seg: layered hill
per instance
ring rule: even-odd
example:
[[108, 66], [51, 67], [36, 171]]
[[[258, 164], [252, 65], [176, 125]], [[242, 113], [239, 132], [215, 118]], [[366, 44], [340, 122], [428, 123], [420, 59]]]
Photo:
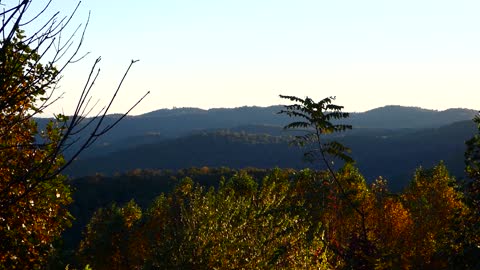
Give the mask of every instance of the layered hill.
[[[197, 166], [244, 168], [249, 167], [267, 168], [278, 167], [302, 168], [313, 166], [302, 160], [304, 150], [288, 145], [292, 138], [300, 133], [283, 130], [283, 126], [294, 120], [284, 115], [277, 114], [283, 106], [272, 106], [268, 107], [244, 107], [228, 109], [223, 108], [206, 110], [191, 108], [162, 109], [141, 115], [127, 117], [80, 156], [68, 171], [69, 176], [76, 177], [98, 173], [109, 174], [120, 173], [135, 169], [178, 169]], [[411, 176], [416, 168], [420, 166], [429, 167], [441, 160], [445, 161], [455, 175], [462, 178], [464, 142], [475, 133], [475, 128], [471, 120], [477, 112], [469, 109], [451, 109], [443, 111], [428, 110], [415, 107], [387, 106], [360, 113], [353, 113], [345, 122], [354, 126], [353, 130], [334, 135], [334, 139], [339, 140], [351, 148], [353, 156], [363, 174], [371, 180], [379, 176], [387, 177], [393, 186], [401, 187]], [[104, 124], [108, 125], [118, 119], [119, 115], [111, 115], [105, 119]], [[91, 131], [87, 128], [81, 136], [85, 136]]]
[[[239, 128], [234, 131], [226, 130], [202, 132], [182, 137], [158, 141], [116, 151], [100, 156], [77, 160], [70, 168], [69, 173], [73, 176], [83, 176], [98, 173], [110, 175], [136, 169], [170, 169], [174, 170], [191, 167], [220, 167], [243, 168], [247, 167], [268, 168], [276, 167], [300, 169], [307, 167], [322, 168], [317, 164], [306, 163], [303, 159], [304, 149], [290, 145], [291, 136], [283, 135], [253, 134]], [[410, 179], [417, 167], [429, 167], [443, 160], [453, 174], [459, 177], [463, 177], [463, 154], [465, 150], [464, 142], [474, 134], [476, 126], [470, 121], [463, 121], [438, 128], [422, 129], [408, 129], [395, 131], [379, 129], [359, 129], [335, 138], [352, 149], [352, 156], [356, 160], [356, 164], [369, 182], [380, 176], [389, 180], [390, 187], [397, 190], [402, 188]], [[272, 133], [282, 131], [271, 128]]]
[[[136, 116], [129, 116], [124, 119], [112, 130], [100, 138], [96, 144], [83, 154], [83, 158], [101, 155], [119, 150], [166, 139], [178, 138], [200, 131], [222, 129], [234, 129], [250, 127], [245, 133], [262, 133], [279, 135], [281, 128], [293, 120], [289, 117], [277, 114], [283, 106], [271, 106], [269, 107], [254, 107], [224, 108], [204, 110], [196, 108], [185, 108], [163, 109]], [[350, 118], [345, 121], [357, 128], [398, 130], [403, 129], [436, 128], [459, 121], [471, 120], [477, 112], [469, 109], [451, 109], [443, 111], [428, 110], [414, 107], [387, 106], [360, 113], [352, 113]], [[106, 118], [103, 124], [108, 126], [118, 119], [119, 115], [111, 115]], [[85, 137], [92, 130], [87, 128], [79, 136]], [[41, 125], [49, 119], [37, 119]]]

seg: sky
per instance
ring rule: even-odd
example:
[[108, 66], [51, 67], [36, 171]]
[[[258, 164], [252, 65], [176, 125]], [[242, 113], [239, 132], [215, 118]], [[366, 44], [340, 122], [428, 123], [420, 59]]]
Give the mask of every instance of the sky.
[[[81, 53], [90, 52], [83, 60], [68, 67], [60, 84], [60, 91], [65, 93], [62, 99], [46, 112], [72, 112], [95, 58], [101, 56], [101, 73], [92, 93], [94, 99], [106, 105], [132, 58], [139, 61], [132, 68], [125, 81], [111, 112], [124, 112], [147, 91], [152, 92], [131, 114], [139, 114], [163, 108], [188, 107], [211, 108], [249, 106], [266, 106], [287, 103], [277, 95], [308, 96], [316, 100], [329, 96], [337, 96], [336, 103], [345, 106], [346, 111], [359, 112], [387, 105], [415, 106], [431, 109], [463, 108], [480, 109], [480, 2], [476, 0], [369, 1], [347, 0], [328, 1], [316, 0], [160, 0], [156, 1], [136, 0], [83, 0], [70, 28], [85, 22], [91, 12], [89, 23]], [[73, 0], [54, 0], [48, 12], [58, 11], [67, 16], [78, 2]]]

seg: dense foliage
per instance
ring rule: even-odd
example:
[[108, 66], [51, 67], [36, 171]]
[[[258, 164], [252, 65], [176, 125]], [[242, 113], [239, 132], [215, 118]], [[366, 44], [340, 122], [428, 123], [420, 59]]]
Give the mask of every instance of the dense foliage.
[[[66, 208], [71, 202], [71, 192], [65, 176], [61, 174], [77, 156], [97, 139], [115, 126], [126, 114], [121, 115], [117, 120], [107, 126], [101, 124], [121, 87], [122, 80], [107, 106], [86, 123], [83, 121], [93, 109], [89, 101], [91, 97], [90, 92], [98, 75], [92, 76], [100, 59], [96, 60], [75, 108], [70, 118], [60, 114], [38, 126], [34, 117], [39, 115], [60, 98], [55, 94], [63, 71], [68, 65], [80, 60], [82, 56], [77, 55], [81, 46], [85, 29], [80, 26], [73, 33], [65, 35], [64, 31], [71, 21], [76, 8], [67, 17], [61, 17], [59, 12], [54, 12], [50, 16], [48, 11], [51, 1], [39, 2], [39, 10], [30, 10], [34, 5], [30, 0], [0, 2], [0, 77], [0, 269], [43, 269], [55, 249], [54, 245], [73, 218]], [[88, 134], [72, 137], [87, 127], [91, 127]], [[69, 148], [74, 149], [69, 157], [65, 159], [63, 153]], [[82, 35], [76, 43], [74, 38], [78, 30]], [[133, 60], [125, 74], [125, 77], [134, 61]], [[141, 99], [132, 108], [136, 106]]]
[[58, 154], [57, 144], [62, 140], [61, 127], [57, 126], [51, 121], [43, 132], [39, 133], [37, 126], [31, 117], [40, 110], [37, 105], [45, 96], [47, 91], [58, 81], [58, 72], [53, 66], [40, 64], [38, 52], [32, 50], [23, 42], [24, 36], [21, 31], [17, 31], [11, 41], [0, 41], [1, 48], [0, 61], [0, 220], [0, 266], [5, 267], [26, 269], [38, 267], [44, 263], [52, 249], [52, 243], [70, 223], [71, 217], [65, 208], [71, 201], [70, 190], [63, 176], [57, 174], [58, 169], [63, 165], [63, 159]]
[[139, 269], [143, 267], [159, 269], [219, 269], [298, 268], [306, 268], [328, 264], [326, 248], [321, 240], [322, 235], [317, 233], [318, 224], [314, 224], [303, 206], [305, 202], [296, 195], [295, 182], [290, 180], [287, 173], [277, 170], [269, 174], [259, 185], [248, 174], [240, 173], [221, 183], [218, 189], [210, 189], [197, 185], [189, 178], [184, 179], [169, 195], [160, 195], [144, 213], [132, 201], [123, 207], [113, 206], [96, 212], [87, 228], [85, 237], [80, 246], [80, 256], [95, 269]]
[[[107, 175], [140, 169], [178, 170], [185, 168], [207, 166], [237, 168], [254, 167], [267, 169], [276, 167], [301, 169], [310, 165], [303, 160], [303, 150], [288, 144], [293, 134], [297, 136], [298, 132], [283, 131], [284, 137], [257, 133], [269, 133], [268, 129], [254, 129], [234, 131], [203, 132], [175, 139], [149, 141], [149, 137], [137, 139], [146, 141], [144, 145], [128, 145], [129, 141], [112, 144], [126, 149], [107, 153], [108, 146], [96, 150], [105, 155], [93, 159], [83, 155], [70, 167], [68, 173], [75, 177], [93, 175], [98, 172]], [[430, 167], [435, 165], [439, 160], [443, 160], [453, 175], [458, 178], [464, 178], [464, 161], [463, 154], [465, 150], [464, 141], [469, 139], [476, 130], [472, 120], [437, 129], [389, 131], [354, 128], [350, 131], [338, 134], [335, 139], [352, 149], [351, 156], [369, 183], [380, 175], [388, 179], [391, 191], [400, 191], [407, 186], [412, 173], [418, 166]], [[277, 133], [282, 132], [280, 127], [276, 127]], [[331, 138], [326, 137], [325, 143]]]
[[[419, 169], [415, 174], [408, 188], [403, 193], [389, 193], [386, 180], [380, 178], [369, 186], [355, 167], [348, 165], [338, 172], [337, 177], [343, 183], [351, 201], [347, 201], [336, 185], [329, 182], [328, 172], [308, 170], [275, 170], [261, 173], [238, 171], [233, 174], [225, 169], [229, 178], [219, 177], [216, 170], [203, 167], [202, 174], [191, 170], [193, 177], [217, 179], [216, 185], [208, 187], [215, 182], [202, 180], [203, 186], [188, 177], [176, 180], [176, 187], [159, 196], [147, 207], [141, 207], [133, 201], [103, 207], [95, 212], [87, 227], [79, 251], [81, 261], [97, 269], [186, 268], [205, 269], [266, 268], [270, 267], [312, 269], [319, 265], [324, 269], [472, 269], [479, 266], [477, 258], [479, 250], [475, 234], [471, 234], [475, 224], [469, 222], [473, 209], [466, 204], [464, 195], [442, 163], [429, 170]], [[139, 172], [130, 180], [141, 184], [152, 172]], [[350, 203], [366, 212], [365, 227]], [[136, 192], [136, 200], [145, 201], [140, 192]], [[362, 238], [364, 227], [367, 234], [367, 242]], [[116, 176], [119, 181], [127, 176]], [[96, 181], [108, 180], [101, 177]]]

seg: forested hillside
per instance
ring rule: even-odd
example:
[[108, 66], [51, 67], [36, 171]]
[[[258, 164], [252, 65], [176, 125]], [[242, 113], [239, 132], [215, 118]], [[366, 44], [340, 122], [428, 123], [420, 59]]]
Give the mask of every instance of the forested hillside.
[[[371, 269], [373, 264], [389, 270], [393, 267], [424, 269], [474, 269], [479, 266], [476, 257], [479, 250], [472, 245], [476, 241], [470, 230], [476, 222], [471, 213], [458, 185], [441, 163], [432, 169], [417, 171], [411, 178], [406, 190], [400, 193], [391, 193], [386, 186], [386, 181], [380, 178], [368, 186], [359, 171], [350, 165], [340, 170], [337, 176], [346, 189], [348, 197], [344, 197], [326, 172], [307, 170], [242, 170], [198, 168], [175, 172], [163, 171], [135, 171], [113, 177], [94, 176], [75, 180], [72, 184], [76, 190], [71, 212], [77, 219], [65, 235], [64, 248], [75, 248], [82, 239], [78, 249], [78, 262], [67, 256], [64, 262], [83, 265], [88, 264], [97, 269], [106, 269], [148, 265], [160, 268], [180, 268], [209, 269], [213, 267], [228, 268], [233, 264], [247, 268], [274, 265], [287, 269], [298, 267], [329, 269], [344, 269], [352, 266], [356, 269]], [[365, 215], [365, 224], [355, 210], [357, 206]], [[368, 242], [364, 243], [362, 232], [368, 230]], [[459, 229], [459, 223], [466, 227]], [[81, 229], [85, 234], [80, 237]], [[88, 220], [88, 226], [82, 230]]]
[[[204, 110], [196, 108], [186, 108], [164, 109], [137, 116], [129, 116], [124, 119], [111, 131], [98, 139], [97, 143], [82, 154], [82, 158], [97, 156], [127, 148], [132, 148], [143, 144], [155, 142], [166, 139], [171, 139], [190, 135], [197, 132], [224, 129], [243, 131], [247, 133], [263, 133], [273, 135], [292, 135], [279, 131], [290, 121], [287, 117], [277, 114], [283, 106], [271, 106], [269, 107], [251, 107], [229, 108]], [[357, 128], [393, 130], [410, 129], [436, 128], [459, 121], [471, 120], [477, 111], [466, 109], [452, 109], [444, 111], [437, 111], [411, 107], [387, 106], [360, 113], [352, 113], [350, 118], [345, 122]], [[109, 115], [103, 121], [106, 126], [118, 120], [119, 115]], [[37, 119], [40, 126], [44, 126], [49, 119]], [[89, 127], [77, 136], [81, 137], [90, 132]], [[71, 153], [76, 149], [70, 149]]]
[[[66, 171], [73, 176], [86, 176], [98, 173], [110, 175], [136, 169], [170, 169], [175, 170], [191, 167], [229, 167], [238, 169], [247, 167], [268, 168], [278, 167], [299, 169], [313, 166], [302, 159], [302, 149], [289, 144], [294, 136], [286, 136], [284, 129], [261, 126], [250, 126], [228, 130], [203, 132], [179, 138], [154, 141], [145, 140], [144, 143], [135, 147], [102, 155], [98, 157], [79, 159]], [[442, 159], [455, 176], [463, 179], [463, 154], [465, 150], [464, 142], [474, 134], [475, 126], [471, 121], [464, 121], [438, 128], [391, 130], [380, 129], [354, 128], [336, 139], [351, 148], [356, 163], [369, 182], [379, 176], [389, 179], [390, 189], [399, 190], [405, 186], [415, 169], [421, 166], [430, 167]]]

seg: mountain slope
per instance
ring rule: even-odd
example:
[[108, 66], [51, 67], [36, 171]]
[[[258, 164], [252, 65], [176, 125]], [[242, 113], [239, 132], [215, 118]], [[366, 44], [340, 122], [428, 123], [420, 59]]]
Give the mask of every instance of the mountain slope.
[[[155, 143], [142, 145], [132, 148], [114, 152], [101, 157], [90, 158], [79, 160], [73, 164], [69, 171], [69, 175], [76, 176], [90, 175], [98, 172], [108, 174], [127, 171], [139, 168], [146, 169], [175, 169], [204, 166], [242, 168], [247, 167], [270, 168], [275, 167], [304, 168], [312, 165], [302, 161], [303, 150], [289, 145], [291, 137], [229, 132], [230, 131], [216, 131], [214, 132], [204, 132], [179, 138], [160, 141]], [[396, 189], [401, 188], [419, 166], [429, 167], [443, 159], [454, 175], [461, 177], [463, 173], [463, 154], [465, 150], [464, 142], [475, 133], [475, 125], [470, 121], [464, 121], [438, 128], [418, 130], [404, 130], [396, 131], [376, 129], [360, 129], [355, 133], [345, 134], [337, 139], [352, 149], [352, 155], [361, 171], [370, 181], [381, 175], [390, 181], [391, 187]]]
[[[239, 130], [243, 129], [248, 133], [265, 133], [273, 135], [283, 135], [281, 128], [293, 120], [285, 115], [278, 115], [283, 106], [272, 106], [268, 107], [243, 107], [228, 109], [224, 108], [205, 110], [193, 108], [164, 109], [137, 116], [129, 116], [122, 120], [118, 125], [103, 136], [89, 150], [84, 153], [84, 157], [98, 156], [129, 148], [134, 148], [140, 145], [166, 139], [177, 138], [201, 131], [222, 129]], [[357, 128], [372, 129], [389, 129], [393, 130], [425, 128], [436, 128], [458, 121], [471, 120], [477, 111], [466, 109], [452, 109], [444, 111], [436, 111], [412, 107], [386, 106], [362, 113], [354, 113], [345, 122], [350, 124]], [[108, 125], [113, 123], [119, 116], [111, 115], [105, 119], [104, 124]], [[87, 128], [79, 136], [86, 137], [92, 130]], [[39, 126], [44, 126], [47, 119], [37, 119]]]
[[374, 109], [361, 113], [353, 113], [347, 121], [349, 123], [357, 127], [370, 127], [396, 129], [401, 128], [431, 128], [438, 127], [460, 121], [473, 119], [477, 111], [468, 109], [450, 109], [442, 111], [431, 110], [414, 107], [407, 107], [390, 105]]

